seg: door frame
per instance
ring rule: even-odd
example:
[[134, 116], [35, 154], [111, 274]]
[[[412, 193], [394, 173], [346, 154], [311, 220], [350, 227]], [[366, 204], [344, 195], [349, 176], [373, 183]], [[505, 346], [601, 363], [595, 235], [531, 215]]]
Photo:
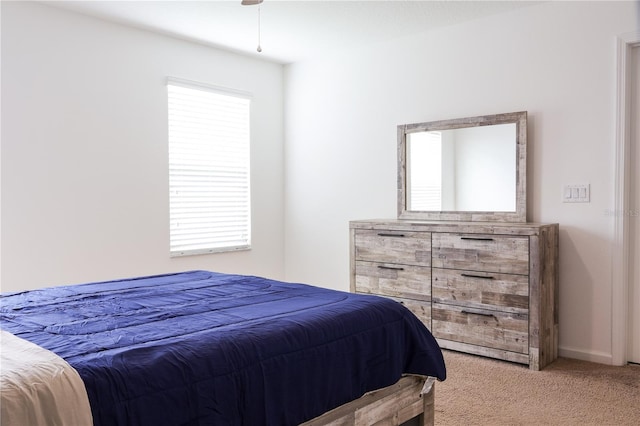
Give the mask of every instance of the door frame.
[[631, 283], [629, 279], [629, 239], [628, 232], [629, 220], [630, 176], [630, 103], [630, 65], [631, 49], [640, 46], [640, 31], [618, 35], [617, 42], [617, 91], [616, 114], [616, 130], [614, 194], [614, 209], [612, 213], [614, 220], [614, 235], [612, 247], [612, 307], [611, 360], [613, 365], [625, 365], [628, 360], [627, 346], [630, 321], [628, 309], [628, 296]]

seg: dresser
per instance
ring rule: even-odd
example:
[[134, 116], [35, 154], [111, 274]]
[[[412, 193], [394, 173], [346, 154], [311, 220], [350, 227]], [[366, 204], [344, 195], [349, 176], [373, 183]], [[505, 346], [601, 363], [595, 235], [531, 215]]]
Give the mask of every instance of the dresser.
[[429, 328], [442, 348], [485, 356], [528, 365], [530, 369], [540, 370], [557, 358], [558, 346], [558, 224], [424, 221], [412, 220], [360, 220], [350, 222], [350, 275], [351, 291], [389, 297], [405, 305]]

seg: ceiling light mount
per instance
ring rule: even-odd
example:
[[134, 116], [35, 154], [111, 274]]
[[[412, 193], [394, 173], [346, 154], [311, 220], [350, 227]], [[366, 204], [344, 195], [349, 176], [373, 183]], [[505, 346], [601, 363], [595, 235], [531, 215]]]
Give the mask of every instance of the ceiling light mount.
[[258, 41], [257, 52], [260, 53], [262, 52], [261, 44], [260, 15], [260, 4], [264, 1], [262, 0], [242, 0], [241, 5], [247, 6], [258, 5]]

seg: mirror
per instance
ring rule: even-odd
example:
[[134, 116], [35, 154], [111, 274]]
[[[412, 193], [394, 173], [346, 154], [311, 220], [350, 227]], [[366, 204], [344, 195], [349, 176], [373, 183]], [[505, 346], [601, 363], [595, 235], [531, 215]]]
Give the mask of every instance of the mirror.
[[398, 125], [398, 219], [475, 221], [526, 222], [526, 134], [527, 112], [510, 113], [422, 123]]

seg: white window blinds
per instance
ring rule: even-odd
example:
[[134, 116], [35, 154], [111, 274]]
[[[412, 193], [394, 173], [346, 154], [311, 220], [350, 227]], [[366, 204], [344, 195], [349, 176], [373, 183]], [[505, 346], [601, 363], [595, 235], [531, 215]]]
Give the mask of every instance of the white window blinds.
[[250, 101], [249, 96], [206, 86], [168, 79], [168, 92], [170, 221], [170, 255], [177, 256], [245, 249], [250, 248]]

